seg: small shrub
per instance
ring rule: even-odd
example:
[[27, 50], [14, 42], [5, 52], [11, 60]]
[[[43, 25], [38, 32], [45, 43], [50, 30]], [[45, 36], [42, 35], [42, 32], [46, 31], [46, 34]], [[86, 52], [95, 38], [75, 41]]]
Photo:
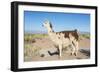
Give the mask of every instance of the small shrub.
[[90, 39], [90, 35], [88, 34], [83, 34], [82, 36], [88, 39]]
[[32, 36], [30, 35], [25, 35], [24, 39], [26, 42], [30, 42], [32, 40]]
[[39, 52], [41, 48], [36, 46], [29, 45], [25, 45], [24, 56], [33, 57], [31, 56], [36, 56], [40, 55]]
[[26, 42], [31, 43], [35, 43], [36, 42], [35, 39], [33, 39], [32, 35], [25, 35], [24, 40]]

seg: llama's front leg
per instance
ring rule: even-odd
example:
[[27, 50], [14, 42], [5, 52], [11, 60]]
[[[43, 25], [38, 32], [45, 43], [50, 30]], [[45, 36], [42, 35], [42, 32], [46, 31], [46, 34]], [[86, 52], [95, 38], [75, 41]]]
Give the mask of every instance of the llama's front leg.
[[63, 57], [62, 56], [62, 45], [59, 45], [59, 58]]

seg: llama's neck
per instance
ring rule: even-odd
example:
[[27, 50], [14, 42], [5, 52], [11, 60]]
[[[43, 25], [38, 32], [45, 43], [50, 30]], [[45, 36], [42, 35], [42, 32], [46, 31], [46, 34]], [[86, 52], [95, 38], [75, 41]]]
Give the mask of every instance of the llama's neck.
[[48, 33], [54, 32], [52, 28], [49, 28], [47, 29]]
[[48, 32], [49, 36], [53, 34], [54, 32], [54, 30], [50, 28], [49, 27]]

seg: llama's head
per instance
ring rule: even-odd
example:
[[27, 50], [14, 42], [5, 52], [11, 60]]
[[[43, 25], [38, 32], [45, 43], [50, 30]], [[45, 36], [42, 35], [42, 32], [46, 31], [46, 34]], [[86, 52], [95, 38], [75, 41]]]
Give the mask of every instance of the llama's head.
[[42, 26], [44, 26], [48, 31], [52, 31], [52, 26], [51, 22], [47, 20], [47, 21], [44, 22]]
[[51, 22], [47, 20], [47, 21], [44, 22], [43, 25], [45, 28], [52, 28], [52, 26]]

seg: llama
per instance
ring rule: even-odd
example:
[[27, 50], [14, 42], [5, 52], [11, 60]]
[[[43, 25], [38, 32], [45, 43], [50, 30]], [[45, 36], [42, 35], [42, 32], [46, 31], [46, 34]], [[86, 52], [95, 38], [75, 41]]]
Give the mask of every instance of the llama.
[[78, 46], [79, 42], [78, 41], [79, 37], [77, 31], [78, 30], [69, 31], [55, 32], [54, 31], [52, 27], [52, 26], [51, 22], [47, 21], [46, 20], [43, 24], [43, 26], [47, 29], [48, 33], [48, 34], [50, 38], [55, 44], [56, 45], [58, 46], [59, 52], [59, 58], [61, 58], [62, 54], [61, 55], [62, 51], [62, 48], [65, 47], [69, 46], [70, 44], [72, 46], [72, 50], [71, 55], [75, 55], [76, 56], [78, 52], [79, 48], [79, 44]]

